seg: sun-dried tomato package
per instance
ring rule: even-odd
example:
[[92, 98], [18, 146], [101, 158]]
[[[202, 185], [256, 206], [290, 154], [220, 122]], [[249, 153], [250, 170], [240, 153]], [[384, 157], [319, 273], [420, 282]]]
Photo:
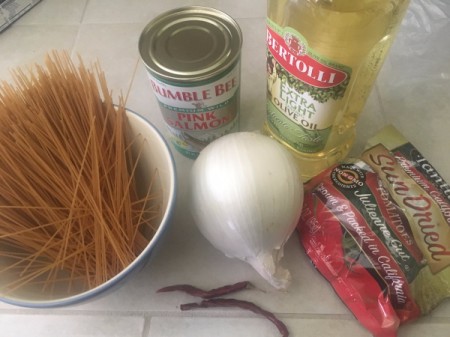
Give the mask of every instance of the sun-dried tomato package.
[[364, 327], [377, 337], [396, 337], [399, 326], [428, 313], [445, 298], [450, 296], [450, 187], [433, 167], [412, 144], [407, 141], [392, 127], [387, 127], [370, 144], [375, 144], [363, 153], [360, 159], [335, 165], [307, 183], [302, 215], [298, 227], [300, 240], [307, 254], [321, 274], [329, 281], [338, 295]]

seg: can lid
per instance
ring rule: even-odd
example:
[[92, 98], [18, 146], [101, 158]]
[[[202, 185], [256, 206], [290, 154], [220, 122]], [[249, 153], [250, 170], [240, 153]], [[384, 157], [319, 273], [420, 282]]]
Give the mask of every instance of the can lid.
[[200, 81], [209, 79], [223, 72], [240, 57], [240, 53], [242, 42], [242, 34], [238, 25], [230, 16], [216, 9], [197, 6], [189, 6], [163, 13], [150, 22], [144, 29], [139, 40], [139, 51], [142, 59], [151, 73], [160, 78], [179, 82]]

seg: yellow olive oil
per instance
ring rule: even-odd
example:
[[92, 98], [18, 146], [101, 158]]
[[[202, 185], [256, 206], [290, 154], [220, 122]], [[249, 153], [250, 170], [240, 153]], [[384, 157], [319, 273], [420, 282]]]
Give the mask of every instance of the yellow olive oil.
[[355, 137], [355, 124], [362, 110], [408, 6], [410, 0], [268, 0], [267, 39], [267, 118], [263, 128], [265, 133], [284, 144], [296, 157], [304, 180], [311, 178], [326, 168], [347, 156]]

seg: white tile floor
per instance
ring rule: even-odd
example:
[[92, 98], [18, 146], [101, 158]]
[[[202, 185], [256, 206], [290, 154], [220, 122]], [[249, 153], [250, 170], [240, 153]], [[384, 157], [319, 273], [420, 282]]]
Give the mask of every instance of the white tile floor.
[[[0, 304], [0, 327], [2, 337], [84, 337], [88, 336], [101, 337], [203, 337], [218, 336], [267, 337], [278, 336], [277, 330], [268, 322], [250, 313], [233, 310], [202, 310], [185, 313], [179, 312], [179, 304], [193, 300], [184, 294], [155, 294], [157, 288], [174, 283], [190, 283], [207, 288], [248, 279], [259, 288], [241, 293], [240, 298], [252, 301], [274, 312], [286, 322], [293, 337], [345, 336], [370, 337], [369, 333], [361, 327], [305, 257], [296, 237], [292, 237], [288, 243], [284, 263], [292, 272], [294, 281], [288, 293], [280, 293], [270, 288], [244, 263], [228, 259], [209, 245], [196, 229], [187, 209], [187, 178], [193, 162], [174, 152], [179, 180], [177, 206], [172, 225], [167, 235], [147, 266], [119, 289], [89, 302], [59, 309], [35, 310]], [[162, 131], [162, 120], [138, 54], [137, 43], [141, 30], [151, 18], [168, 9], [194, 4], [215, 7], [227, 12], [237, 20], [243, 32], [241, 107], [241, 129], [258, 130], [264, 120], [265, 102], [265, 2], [260, 0], [114, 0], [44, 0], [0, 36], [0, 79], [10, 80], [9, 69], [42, 61], [45, 54], [52, 49], [65, 49], [81, 55], [86, 61], [99, 60], [107, 75], [108, 83], [114, 92], [127, 92], [131, 85], [128, 107], [148, 117]], [[450, 41], [450, 5], [438, 0], [413, 0], [410, 11], [394, 46], [358, 125], [358, 138], [352, 154], [360, 153], [366, 139], [387, 123], [393, 123], [426, 154], [446, 179], [450, 181], [450, 159], [446, 149], [449, 143]], [[450, 329], [450, 302], [445, 302], [428, 317], [400, 329], [399, 337], [448, 337]], [[421, 11], [425, 3], [437, 4], [433, 11]], [[434, 17], [431, 24], [426, 23], [428, 16]], [[420, 34], [411, 34], [421, 25]]]

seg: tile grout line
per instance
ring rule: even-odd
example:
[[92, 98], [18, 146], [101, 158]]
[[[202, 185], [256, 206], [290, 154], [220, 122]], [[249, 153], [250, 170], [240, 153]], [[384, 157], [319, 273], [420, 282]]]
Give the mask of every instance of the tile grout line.
[[145, 315], [144, 318], [144, 323], [142, 333], [142, 337], [150, 337], [150, 332], [152, 316], [149, 316]]
[[84, 21], [84, 20], [87, 10], [90, 0], [86, 0], [86, 2], [84, 6], [82, 14], [80, 19], [80, 23], [81, 25]]
[[[48, 316], [81, 317], [85, 316], [96, 317], [101, 317], [142, 318], [144, 321], [142, 327], [142, 337], [149, 337], [152, 319], [157, 318], [173, 318], [177, 319], [190, 318], [196, 319], [200, 318], [223, 319], [235, 318], [250, 319], [265, 319], [261, 316], [250, 312], [240, 311], [214, 311], [200, 310], [196, 312], [190, 311], [186, 312], [178, 311], [114, 311], [80, 310], [63, 310], [59, 311], [56, 309], [0, 309], [0, 315], [35, 316]], [[353, 315], [349, 314], [325, 314], [303, 313], [280, 313], [274, 312], [275, 316], [282, 320], [316, 320], [321, 321], [325, 320], [342, 321], [356, 321]], [[430, 316], [422, 319], [422, 324], [449, 324], [449, 317], [432, 317]]]
[[[258, 317], [258, 315], [242, 310], [218, 311], [209, 310], [187, 311], [152, 311], [138, 310], [134, 311], [96, 310], [61, 310], [57, 308], [49, 309], [38, 309], [18, 308], [16, 309], [0, 309], [0, 315], [7, 314], [27, 316], [36, 315], [49, 316], [53, 315], [66, 316], [90, 316], [131, 317], [142, 317], [146, 318], [159, 317], [219, 317]], [[353, 316], [349, 314], [325, 314], [303, 313], [289, 313], [273, 312], [276, 316], [288, 318], [294, 318], [307, 319], [311, 318], [346, 319], [352, 318]]]
[[83, 25], [84, 20], [89, 2], [90, 2], [90, 0], [86, 0], [82, 13], [80, 19], [78, 23], [78, 28], [77, 33], [75, 37], [74, 42], [71, 49], [70, 55], [73, 59], [74, 55], [75, 49], [80, 37], [81, 29], [81, 28]]
[[[70, 310], [46, 309], [22, 309], [0, 309], [0, 315], [10, 315], [31, 316], [35, 315], [50, 316], [54, 315], [59, 316], [78, 316], [131, 317], [141, 317], [145, 319], [145, 324], [143, 333], [149, 329], [151, 319], [157, 317], [163, 317], [184, 318], [188, 317], [199, 318], [257, 318], [262, 316], [243, 310], [217, 311], [208, 310], [188, 311], [123, 311], [77, 310]], [[346, 320], [353, 319], [353, 316], [349, 314], [332, 314], [296, 313], [284, 313], [274, 312], [274, 315], [281, 319], [319, 319]]]
[[[240, 310], [232, 311], [217, 311], [199, 310], [195, 312], [191, 311], [147, 311], [143, 310], [129, 311], [74, 310], [42, 309], [19, 309], [0, 309], [0, 315], [10, 315], [31, 316], [35, 315], [50, 316], [90, 316], [121, 317], [140, 317], [144, 318], [145, 322], [144, 332], [148, 331], [151, 319], [155, 317], [173, 317], [177, 318], [192, 317], [197, 318], [201, 317], [206, 318], [256, 318], [261, 316]], [[291, 319], [344, 320], [354, 320], [354, 316], [350, 314], [326, 314], [304, 313], [289, 313], [273, 312], [279, 318]], [[449, 324], [448, 317], [438, 316], [428, 316], [421, 321], [426, 324], [435, 323]]]

